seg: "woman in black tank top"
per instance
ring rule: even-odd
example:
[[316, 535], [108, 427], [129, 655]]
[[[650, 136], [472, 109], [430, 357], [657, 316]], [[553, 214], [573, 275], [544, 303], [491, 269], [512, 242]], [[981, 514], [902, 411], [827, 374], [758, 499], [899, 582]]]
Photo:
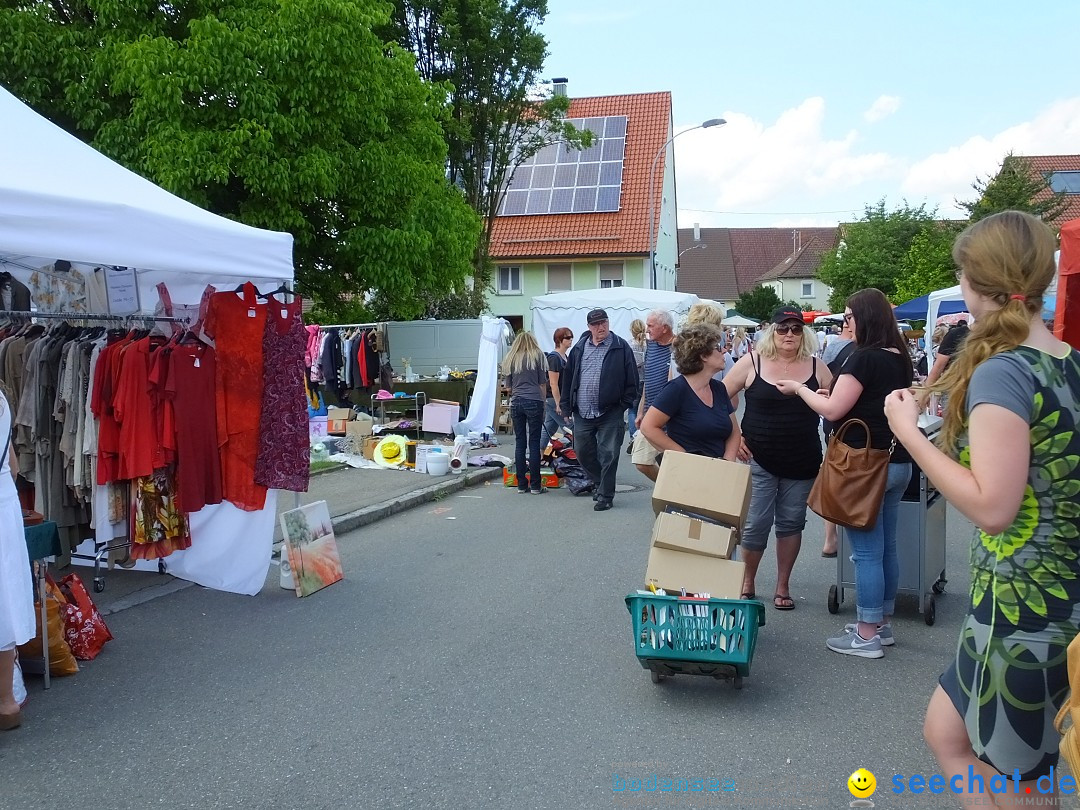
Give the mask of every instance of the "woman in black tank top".
[[743, 446], [739, 457], [751, 463], [753, 488], [750, 509], [740, 541], [741, 557], [746, 564], [743, 598], [754, 598], [757, 570], [775, 523], [777, 566], [778, 572], [772, 605], [779, 610], [791, 610], [795, 605], [790, 593], [790, 575], [799, 553], [806, 516], [806, 499], [822, 461], [818, 416], [805, 404], [780, 392], [774, 383], [782, 379], [799, 379], [814, 390], [827, 387], [831, 381], [830, 371], [816, 359], [816, 336], [804, 325], [800, 311], [784, 306], [776, 311], [755, 352], [742, 357], [723, 380], [731, 398], [745, 390], [745, 412], [742, 420]]

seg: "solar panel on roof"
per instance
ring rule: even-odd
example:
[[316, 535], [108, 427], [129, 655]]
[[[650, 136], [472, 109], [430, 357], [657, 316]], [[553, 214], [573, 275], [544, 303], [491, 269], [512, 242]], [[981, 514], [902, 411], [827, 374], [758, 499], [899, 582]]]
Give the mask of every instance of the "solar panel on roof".
[[576, 128], [590, 131], [594, 137], [593, 145], [583, 150], [573, 149], [563, 142], [548, 145], [520, 164], [512, 177], [499, 213], [503, 216], [570, 213], [615, 212], [620, 209], [627, 116], [609, 116], [583, 119], [568, 119]]

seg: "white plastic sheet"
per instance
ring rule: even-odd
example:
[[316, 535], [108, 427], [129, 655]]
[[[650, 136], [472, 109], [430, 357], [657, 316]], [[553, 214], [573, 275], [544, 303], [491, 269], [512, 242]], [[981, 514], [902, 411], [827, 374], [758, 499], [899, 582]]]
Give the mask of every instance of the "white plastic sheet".
[[470, 430], [485, 433], [494, 433], [492, 424], [498, 392], [499, 366], [500, 359], [505, 352], [505, 334], [510, 325], [505, 320], [498, 318], [484, 317], [477, 364], [477, 377], [468, 413], [465, 419], [457, 426], [456, 431], [459, 435], [467, 434]]

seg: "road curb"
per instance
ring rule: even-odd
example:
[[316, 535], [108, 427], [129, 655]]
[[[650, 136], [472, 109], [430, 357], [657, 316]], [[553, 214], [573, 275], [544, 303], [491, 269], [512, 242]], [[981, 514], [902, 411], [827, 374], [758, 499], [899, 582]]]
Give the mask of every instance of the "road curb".
[[448, 479], [384, 502], [341, 515], [332, 520], [335, 534], [340, 535], [434, 500], [441, 495], [450, 493], [491, 480], [501, 479], [503, 467], [486, 467], [474, 469], [460, 475], [452, 475]]

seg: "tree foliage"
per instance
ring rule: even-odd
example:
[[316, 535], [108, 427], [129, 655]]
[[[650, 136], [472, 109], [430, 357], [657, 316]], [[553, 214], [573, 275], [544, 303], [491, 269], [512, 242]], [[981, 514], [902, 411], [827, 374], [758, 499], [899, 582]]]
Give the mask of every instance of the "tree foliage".
[[450, 123], [445, 89], [420, 80], [411, 55], [373, 33], [389, 24], [389, 6], [377, 0], [183, 0], [168, 4], [107, 0], [0, 0], [0, 82], [38, 111], [124, 165], [202, 207], [255, 226], [292, 232], [299, 289], [332, 314], [377, 296], [392, 317], [420, 316], [426, 300], [451, 292], [469, 274], [481, 221], [445, 175], [447, 152], [441, 125]]
[[1052, 192], [1048, 179], [1035, 171], [1028, 160], [1009, 152], [1005, 157], [999, 170], [994, 176], [976, 180], [971, 187], [979, 194], [977, 199], [964, 202], [957, 201], [958, 206], [967, 211], [971, 222], [975, 222], [992, 214], [1011, 209], [1028, 212], [1047, 221], [1052, 221], [1066, 209], [1068, 203], [1065, 193]]
[[892, 299], [896, 294], [896, 282], [914, 238], [934, 222], [933, 212], [927, 212], [924, 205], [912, 207], [905, 203], [893, 211], [886, 211], [885, 200], [871, 206], [866, 206], [864, 216], [858, 221], [845, 226], [838, 246], [824, 255], [817, 276], [833, 289], [828, 303], [833, 312], [841, 311], [847, 298], [854, 292], [869, 287], [878, 288]]
[[484, 308], [491, 281], [490, 237], [499, 207], [515, 168], [545, 146], [562, 140], [574, 147], [589, 147], [593, 135], [576, 129], [564, 120], [570, 101], [565, 96], [538, 100], [533, 91], [539, 83], [548, 44], [538, 29], [547, 15], [547, 0], [395, 0], [392, 23], [386, 34], [414, 54], [419, 75], [445, 90], [451, 115], [443, 127], [448, 149], [447, 171], [450, 181], [461, 188], [467, 201], [480, 216], [484, 224], [473, 260], [473, 282], [470, 288], [461, 283], [447, 300], [432, 302], [432, 307], [457, 310], [464, 306], [475, 317]]
[[938, 222], [928, 226], [914, 237], [904, 258], [901, 271], [896, 280], [896, 287], [893, 301], [898, 304], [943, 288], [955, 285], [955, 269], [952, 259], [952, 248], [960, 229], [960, 223]]
[[[767, 321], [771, 318], [774, 311], [784, 303], [778, 296], [773, 287], [766, 285], [761, 285], [741, 294], [735, 303], [736, 311], [748, 318], [759, 321]], [[793, 305], [797, 310], [802, 308]]]

